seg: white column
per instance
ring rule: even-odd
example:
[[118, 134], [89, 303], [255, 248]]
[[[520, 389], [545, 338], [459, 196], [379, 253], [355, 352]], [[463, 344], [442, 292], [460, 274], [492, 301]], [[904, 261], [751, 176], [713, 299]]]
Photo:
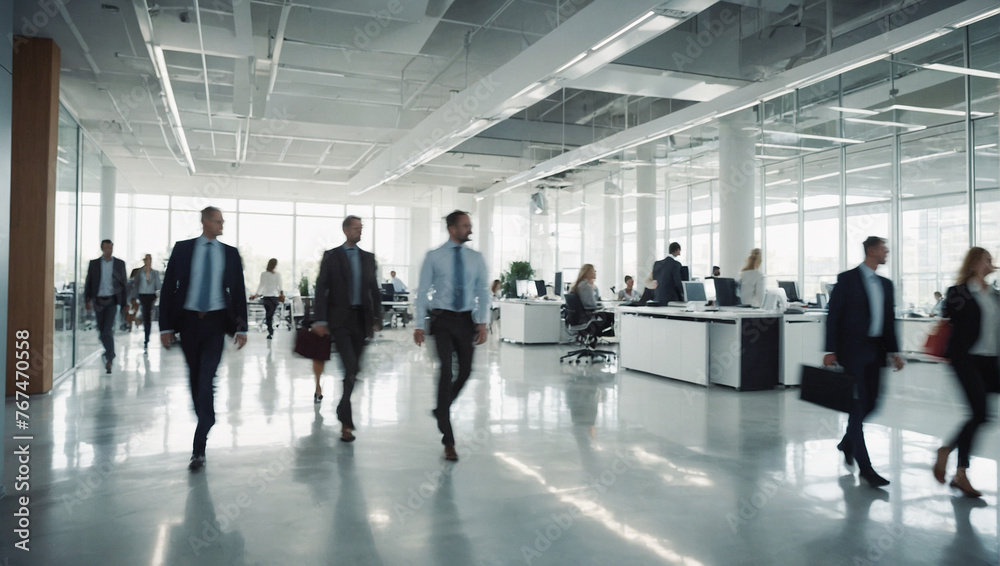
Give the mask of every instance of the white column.
[[[107, 239], [114, 241], [115, 237], [115, 202], [116, 196], [116, 168], [112, 166], [102, 166], [101, 171], [100, 227], [100, 240]], [[97, 246], [100, 242], [84, 242], [84, 249], [88, 249], [88, 246]]]
[[494, 254], [495, 248], [496, 236], [493, 231], [493, 217], [495, 197], [490, 197], [477, 202], [477, 220], [473, 228], [478, 236], [479, 244], [479, 249], [483, 254], [487, 264], [491, 278], [499, 274], [501, 270], [501, 266], [496, 265]]
[[724, 276], [735, 277], [754, 244], [754, 195], [756, 178], [754, 156], [755, 123], [753, 110], [746, 110], [721, 119], [719, 127], [720, 133], [719, 160], [720, 174], [720, 256], [719, 265]]
[[[655, 144], [651, 143], [637, 147], [637, 158], [640, 162], [637, 168], [637, 185], [636, 190], [638, 195], [651, 195], [647, 197], [637, 196], [637, 203], [636, 218], [637, 222], [636, 243], [636, 273], [632, 274], [637, 283], [641, 283], [652, 270], [653, 263], [657, 260], [656, 255], [656, 178], [657, 170], [654, 159]], [[617, 288], [623, 288], [624, 283], [620, 281], [615, 283]]]

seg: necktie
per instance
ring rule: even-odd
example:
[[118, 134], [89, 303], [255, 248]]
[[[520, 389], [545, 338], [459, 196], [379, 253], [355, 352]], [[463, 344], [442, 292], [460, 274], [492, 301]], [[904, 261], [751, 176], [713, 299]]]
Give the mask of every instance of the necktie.
[[455, 248], [456, 251], [453, 270], [453, 283], [455, 291], [454, 310], [460, 312], [464, 310], [464, 268], [461, 251], [461, 245]]
[[212, 257], [212, 247], [210, 242], [207, 242], [204, 251], [203, 269], [199, 294], [199, 304], [198, 309], [202, 312], [208, 312], [210, 306], [211, 284], [213, 272], [212, 265], [213, 264]]

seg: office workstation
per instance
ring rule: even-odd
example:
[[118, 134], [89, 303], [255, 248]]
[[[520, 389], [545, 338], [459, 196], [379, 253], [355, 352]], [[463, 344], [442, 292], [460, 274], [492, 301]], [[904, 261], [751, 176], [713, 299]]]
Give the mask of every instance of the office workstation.
[[[18, 0], [0, 11], [0, 28], [11, 40], [0, 51], [0, 80], [11, 94], [0, 107], [0, 134], [10, 148], [1, 230], [13, 244], [0, 255], [8, 286], [0, 295], [9, 395], [23, 382], [31, 395], [32, 489], [33, 560], [47, 564], [96, 561], [110, 555], [125, 563], [176, 564], [199, 556], [220, 563], [288, 562], [324, 563], [350, 556], [365, 564], [812, 563], [996, 563], [998, 428], [984, 424], [965, 472], [982, 497], [939, 483], [933, 463], [969, 408], [953, 365], [922, 355], [970, 246], [1000, 252], [1000, 9], [993, 0], [894, 2], [666, 2], [650, 0], [377, 2], [148, 0], [50, 3]], [[323, 256], [348, 243], [343, 222], [363, 230], [332, 273], [344, 284], [347, 320], [325, 321], [358, 339], [346, 364], [339, 344], [323, 360], [294, 354], [296, 331], [263, 336], [267, 309], [251, 301], [245, 347], [227, 335], [214, 383], [216, 417], [202, 474], [186, 471], [199, 416], [183, 347], [143, 346], [140, 332], [113, 332], [117, 355], [111, 361], [83, 283], [106, 238], [129, 273], [150, 253], [153, 269], [164, 275], [178, 244], [203, 236], [206, 205], [225, 215], [218, 241], [238, 251], [248, 295], [273, 258], [287, 299], [277, 312], [290, 329], [310, 330]], [[865, 424], [871, 463], [893, 482], [883, 496], [837, 451], [850, 417], [800, 400], [801, 366], [823, 364], [838, 276], [862, 264], [868, 236], [885, 238], [889, 257], [871, 270], [891, 282], [892, 320], [908, 363], [899, 373], [883, 372], [879, 410]], [[17, 510], [12, 435], [7, 434], [0, 512], [10, 519]], [[446, 470], [425, 502], [405, 500], [416, 470]], [[30, 329], [32, 379], [16, 381], [14, 335]], [[49, 502], [79, 499], [77, 486], [111, 463], [115, 470], [69, 514]], [[579, 478], [611, 478], [614, 496], [583, 502]], [[250, 475], [268, 483], [238, 514], [224, 516]], [[784, 486], [752, 519], [739, 513], [774, 481]], [[569, 506], [586, 511], [556, 538], [549, 522]], [[895, 541], [877, 560], [870, 555], [872, 536], [888, 529]], [[470, 231], [454, 239], [447, 217], [467, 211]], [[454, 353], [456, 395], [441, 397], [441, 383]], [[104, 527], [130, 533], [127, 545], [101, 531], [93, 516], [109, 517]], [[128, 482], [135, 478], [160, 499], [138, 501]], [[354, 297], [357, 257], [364, 256], [364, 296]], [[349, 427], [337, 398], [345, 393], [355, 420]], [[449, 427], [458, 461], [441, 455]], [[375, 302], [382, 306], [381, 330], [367, 316]], [[204, 526], [224, 523], [217, 537], [205, 537]], [[879, 329], [854, 330], [877, 342]], [[946, 480], [958, 473], [952, 453]]]

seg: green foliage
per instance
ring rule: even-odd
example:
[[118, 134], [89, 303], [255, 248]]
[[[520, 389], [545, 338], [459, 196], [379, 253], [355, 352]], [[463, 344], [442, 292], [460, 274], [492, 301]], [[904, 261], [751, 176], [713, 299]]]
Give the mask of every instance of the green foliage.
[[303, 275], [300, 280], [298, 285], [300, 296], [309, 296], [309, 282], [307, 276]]
[[516, 281], [533, 279], [535, 272], [528, 261], [515, 261], [510, 263], [507, 271], [501, 274], [501, 288], [504, 296], [510, 298], [516, 297]]

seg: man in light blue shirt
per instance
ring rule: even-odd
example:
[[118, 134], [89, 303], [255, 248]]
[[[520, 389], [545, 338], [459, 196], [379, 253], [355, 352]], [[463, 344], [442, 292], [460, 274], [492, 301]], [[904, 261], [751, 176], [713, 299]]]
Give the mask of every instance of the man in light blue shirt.
[[[454, 447], [455, 441], [450, 419], [450, 408], [471, 374], [474, 345], [484, 344], [487, 337], [486, 325], [490, 315], [490, 301], [489, 281], [486, 264], [482, 254], [465, 246], [473, 232], [469, 213], [457, 210], [445, 217], [450, 239], [444, 245], [427, 253], [421, 271], [415, 300], [416, 316], [414, 339], [418, 346], [425, 342], [425, 319], [429, 312], [431, 316], [430, 333], [435, 335], [435, 343], [441, 366], [437, 398], [437, 407], [433, 412], [443, 436], [444, 456], [447, 460], [457, 461], [458, 457]], [[458, 377], [452, 381], [452, 353], [457, 353], [459, 365]]]

